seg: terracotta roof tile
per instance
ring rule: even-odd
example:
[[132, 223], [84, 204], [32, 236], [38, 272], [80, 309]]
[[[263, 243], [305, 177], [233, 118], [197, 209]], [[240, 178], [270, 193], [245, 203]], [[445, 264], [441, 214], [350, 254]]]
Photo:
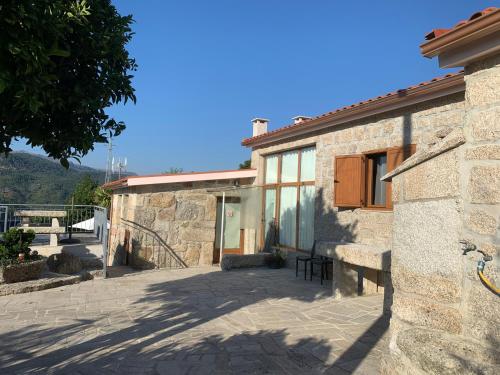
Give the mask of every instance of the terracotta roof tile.
[[471, 15], [469, 19], [460, 21], [451, 28], [445, 29], [435, 29], [433, 30], [425, 36], [425, 40], [432, 40], [440, 37], [455, 29], [462, 27], [479, 18], [498, 10], [500, 8], [494, 7], [489, 7], [481, 11], [476, 12]]
[[400, 96], [408, 91], [416, 88], [426, 86], [432, 83], [444, 80], [453, 77], [463, 75], [463, 70], [455, 73], [450, 73], [443, 76], [434, 78], [428, 81], [422, 82], [416, 85], [394, 91], [382, 96], [365, 100], [354, 104], [337, 109], [331, 111], [308, 119], [296, 124], [287, 125], [260, 135], [243, 139], [242, 144], [247, 145], [257, 140], [265, 138], [285, 131], [291, 129], [296, 129], [307, 126], [312, 122], [318, 119], [337, 113], [350, 110], [353, 108], [375, 102], [388, 97], [396, 96]]

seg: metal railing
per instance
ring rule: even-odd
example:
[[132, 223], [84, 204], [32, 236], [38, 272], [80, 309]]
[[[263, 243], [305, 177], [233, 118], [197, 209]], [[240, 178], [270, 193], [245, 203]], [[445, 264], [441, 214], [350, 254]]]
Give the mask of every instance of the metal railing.
[[[121, 218], [121, 223], [127, 228], [131, 229], [140, 233], [141, 241], [135, 246], [144, 247], [150, 249], [152, 253], [149, 261], [153, 261], [154, 265], [154, 268], [158, 269], [163, 268], [174, 269], [183, 268], [187, 268], [186, 264], [180, 257], [165, 241], [159, 234], [152, 230], [133, 221]], [[131, 246], [134, 247], [133, 243]]]
[[59, 205], [37, 204], [0, 204], [0, 232], [4, 232], [10, 228], [22, 226], [24, 217], [24, 224], [35, 227], [45, 227], [52, 226], [52, 218], [58, 219], [58, 226], [64, 228], [64, 233], [93, 233], [96, 227], [94, 221], [96, 214], [101, 218], [102, 207], [86, 205]]
[[93, 235], [103, 245], [103, 267], [104, 275], [106, 275], [106, 267], [108, 239], [108, 227], [109, 225], [107, 216], [108, 212], [107, 208], [90, 205], [71, 205], [49, 204], [4, 204], [0, 203], [0, 233], [4, 232], [14, 227], [20, 227], [28, 229], [35, 229], [36, 235], [34, 243], [46, 242], [50, 231], [57, 227], [56, 233], [70, 238], [75, 234], [82, 234]]

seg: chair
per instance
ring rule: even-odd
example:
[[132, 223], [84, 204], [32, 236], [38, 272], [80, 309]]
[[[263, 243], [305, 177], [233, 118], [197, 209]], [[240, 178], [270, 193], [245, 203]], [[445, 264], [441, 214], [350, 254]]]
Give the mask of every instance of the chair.
[[311, 250], [310, 255], [298, 256], [296, 258], [296, 278], [298, 275], [298, 268], [299, 262], [303, 262], [304, 264], [304, 280], [306, 280], [307, 276], [306, 277], [307, 270], [307, 266], [308, 262], [312, 262], [313, 259], [318, 259], [314, 257], [316, 256], [315, 255], [316, 239], [313, 243], [313, 245]]
[[322, 256], [318, 257], [320, 258], [315, 258], [311, 260], [310, 267], [310, 280], [312, 281], [313, 270], [313, 266], [316, 264], [321, 266], [321, 285], [323, 285], [323, 281], [324, 279], [328, 280], [328, 265], [333, 265], [333, 260], [330, 258]]

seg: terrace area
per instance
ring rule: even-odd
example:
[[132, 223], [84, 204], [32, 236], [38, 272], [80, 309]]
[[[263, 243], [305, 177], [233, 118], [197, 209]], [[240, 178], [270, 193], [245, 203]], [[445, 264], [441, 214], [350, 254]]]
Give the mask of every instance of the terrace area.
[[213, 266], [172, 270], [142, 271], [117, 278], [97, 279], [87, 282], [33, 293], [0, 297], [0, 370], [1, 374], [18, 373], [68, 373], [91, 374], [100, 373], [171, 374], [378, 374], [382, 351], [386, 346], [387, 318], [382, 315], [382, 295], [334, 300], [331, 296], [331, 285], [320, 286], [319, 280], [305, 281], [289, 269], [248, 269], [223, 272]]

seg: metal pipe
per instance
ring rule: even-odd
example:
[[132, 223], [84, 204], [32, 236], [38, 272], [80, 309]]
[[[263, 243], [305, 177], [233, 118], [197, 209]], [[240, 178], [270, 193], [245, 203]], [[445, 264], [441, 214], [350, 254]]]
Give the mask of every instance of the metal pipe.
[[221, 264], [222, 257], [224, 246], [224, 227], [225, 221], [224, 223], [225, 213], [225, 191], [223, 191], [222, 199], [221, 216], [221, 225], [220, 244], [219, 263], [220, 266]]

